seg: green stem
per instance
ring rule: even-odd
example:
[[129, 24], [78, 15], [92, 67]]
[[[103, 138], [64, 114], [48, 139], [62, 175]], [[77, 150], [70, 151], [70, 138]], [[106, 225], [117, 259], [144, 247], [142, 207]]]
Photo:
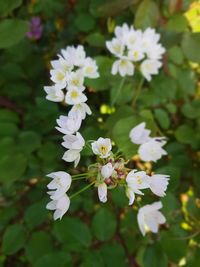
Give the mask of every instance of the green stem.
[[82, 173], [78, 174], [72, 175], [72, 178], [74, 178], [82, 176], [88, 176], [88, 173]]
[[140, 93], [144, 82], [144, 78], [142, 77], [138, 86], [136, 90], [136, 92], [133, 99], [132, 103], [132, 107], [134, 107], [136, 103], [138, 97]]
[[87, 176], [85, 176], [81, 177], [73, 178], [72, 181], [84, 179], [87, 179]]
[[80, 194], [81, 193], [86, 190], [94, 184], [96, 182], [93, 182], [91, 183], [78, 191], [70, 196], [70, 200], [71, 199], [76, 196]]
[[111, 102], [111, 106], [113, 106], [115, 103], [119, 95], [124, 84], [125, 80], [126, 77], [124, 77], [121, 81], [116, 91], [116, 93], [113, 98]]

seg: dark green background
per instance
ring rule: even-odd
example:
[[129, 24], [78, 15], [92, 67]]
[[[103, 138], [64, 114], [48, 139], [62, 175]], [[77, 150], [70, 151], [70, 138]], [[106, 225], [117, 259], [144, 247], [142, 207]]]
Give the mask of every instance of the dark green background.
[[[0, 0], [0, 7], [0, 93], [0, 216], [1, 246], [0, 266], [11, 267], [31, 266], [36, 267], [68, 267], [72, 266], [91, 267], [124, 267], [128, 266], [155, 267], [177, 266], [181, 259], [185, 259], [187, 267], [200, 267], [200, 209], [200, 185], [199, 167], [200, 159], [200, 92], [198, 80], [200, 57], [200, 33], [193, 33], [189, 21], [185, 18], [184, 13], [194, 1], [166, 0], [155, 1], [147, 0], [117, 0], [113, 1], [99, 0], [37, 0], [33, 1], [11, 0]], [[128, 135], [132, 126], [145, 120], [154, 134], [167, 136], [168, 142], [166, 149], [169, 155], [153, 166], [154, 171], [172, 176], [167, 194], [162, 200], [164, 206], [163, 211], [168, 221], [161, 229], [158, 235], [149, 234], [144, 238], [139, 231], [136, 220], [137, 204], [133, 208], [129, 207], [123, 190], [117, 189], [112, 191], [107, 204], [100, 204], [95, 190], [89, 190], [73, 200], [69, 211], [61, 221], [53, 222], [51, 213], [44, 208], [48, 200], [46, 193], [47, 173], [62, 170], [73, 173], [73, 166], [65, 164], [61, 159], [64, 150], [60, 145], [62, 135], [54, 130], [56, 118], [61, 114], [67, 114], [68, 108], [45, 100], [44, 85], [50, 84], [49, 73], [49, 63], [64, 46], [84, 44], [88, 56], [96, 58], [101, 76], [98, 80], [87, 80], [89, 104], [94, 114], [84, 121], [82, 131], [85, 139], [94, 139], [100, 136], [112, 138], [128, 159], [136, 153], [136, 147], [131, 144]], [[115, 94], [117, 86], [121, 78], [111, 76], [110, 72], [113, 56], [105, 49], [105, 41], [112, 38], [115, 25], [124, 23], [133, 24], [138, 28], [155, 27], [161, 34], [161, 41], [167, 52], [164, 58], [164, 65], [158, 76], [154, 77], [150, 83], [145, 83], [134, 109], [130, 105], [138, 83], [138, 74], [128, 78], [115, 104], [115, 112], [111, 114], [100, 114], [100, 108], [102, 104], [110, 105]], [[28, 23], [32, 16], [40, 16], [44, 29], [41, 39], [37, 41], [26, 39], [25, 34], [28, 29]], [[95, 160], [85, 151], [80, 163], [80, 171], [84, 171], [87, 166]], [[76, 181], [69, 192], [74, 192], [84, 186], [85, 182]], [[158, 199], [146, 194], [141, 204], [150, 203]]]

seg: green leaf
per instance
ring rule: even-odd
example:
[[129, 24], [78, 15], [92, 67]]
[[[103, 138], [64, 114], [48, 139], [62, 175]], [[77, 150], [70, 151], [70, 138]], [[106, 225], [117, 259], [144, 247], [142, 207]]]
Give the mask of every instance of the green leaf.
[[105, 45], [105, 39], [104, 35], [100, 34], [102, 33], [97, 32], [89, 34], [86, 38], [86, 42], [90, 45], [96, 47], [104, 47]]
[[194, 119], [199, 117], [200, 111], [200, 100], [197, 99], [190, 103], [187, 103], [183, 105], [181, 110], [185, 117], [190, 119]]
[[33, 232], [31, 237], [27, 243], [25, 249], [26, 256], [31, 263], [33, 263], [35, 262], [44, 255], [52, 251], [53, 251], [53, 245], [52, 240], [49, 234], [45, 232], [41, 231], [36, 231], [38, 232]]
[[153, 245], [146, 247], [143, 258], [144, 267], [160, 267], [158, 266], [167, 267], [168, 265], [167, 257], [164, 253], [161, 248], [158, 244], [153, 244]]
[[188, 60], [195, 62], [200, 63], [199, 42], [200, 44], [200, 33], [188, 33], [188, 32], [184, 34], [183, 37], [181, 45], [184, 53]]
[[6, 206], [6, 208], [0, 210], [0, 219], [1, 217], [0, 224], [0, 230], [1, 230], [6, 226], [8, 226], [9, 222], [17, 216], [17, 211], [15, 207], [13, 206]]
[[8, 227], [4, 233], [2, 245], [3, 253], [8, 254], [8, 255], [16, 253], [19, 250], [24, 246], [26, 239], [26, 232], [24, 226], [19, 224], [15, 224], [8, 226]]
[[30, 131], [25, 131], [20, 133], [18, 143], [20, 147], [20, 148], [23, 152], [28, 154], [31, 153], [40, 147], [41, 142], [41, 138], [37, 133]]
[[134, 23], [136, 28], [140, 28], [144, 29], [148, 27], [155, 27], [157, 24], [159, 17], [159, 10], [157, 5], [154, 1], [150, 0], [143, 0], [140, 4], [136, 12], [135, 17], [135, 23]]
[[186, 30], [188, 25], [188, 22], [186, 18], [183, 14], [180, 14], [176, 15], [170, 18], [166, 25], [166, 29], [170, 31], [182, 32]]
[[18, 133], [19, 132], [18, 128], [15, 123], [9, 122], [0, 122], [0, 137], [5, 137], [3, 136], [8, 137], [8, 136], [11, 137], [15, 137]]
[[105, 267], [102, 257], [103, 256], [101, 256], [99, 251], [91, 251], [87, 253], [84, 253], [83, 263], [82, 263], [80, 267]]
[[112, 61], [110, 58], [103, 56], [99, 56], [95, 58], [99, 71], [100, 77], [96, 79], [86, 79], [85, 82], [88, 87], [91, 87], [96, 90], [99, 91], [105, 90], [109, 88], [111, 80], [113, 79], [111, 72]]
[[27, 224], [31, 229], [43, 223], [47, 216], [47, 212], [45, 208], [45, 204], [44, 201], [38, 201], [40, 202], [35, 203], [27, 208], [25, 212], [24, 219]]
[[184, 93], [186, 95], [191, 95], [195, 93], [196, 84], [196, 78], [194, 72], [189, 69], [180, 69], [180, 67], [177, 71], [176, 79], [178, 83], [179, 89], [178, 94], [179, 92], [179, 97], [182, 97]]
[[113, 243], [109, 243], [105, 244], [101, 247], [100, 252], [102, 256], [106, 267], [112, 267], [110, 266], [121, 267], [128, 267], [127, 260], [123, 247], [118, 243], [114, 242]]
[[162, 249], [164, 250], [167, 255], [170, 261], [172, 261], [178, 263], [180, 259], [186, 255], [187, 248], [187, 244], [185, 240], [180, 239], [178, 235], [175, 235], [169, 231], [163, 231], [161, 234], [161, 241], [160, 239]]
[[34, 263], [34, 267], [63, 267], [67, 266], [68, 267], [72, 267], [71, 260], [71, 258], [69, 254], [64, 251], [54, 251], [54, 252], [46, 254], [35, 261], [37, 262]]
[[77, 251], [83, 248], [89, 247], [91, 243], [91, 234], [87, 225], [80, 220], [81, 219], [71, 217], [67, 217], [62, 219], [62, 221], [56, 222], [55, 221], [54, 228], [54, 233], [57, 239], [64, 244], [67, 249], [71, 251]]
[[95, 235], [98, 240], [102, 241], [109, 240], [114, 234], [116, 230], [116, 219], [114, 215], [109, 210], [105, 208], [102, 208], [98, 210], [94, 216], [92, 223], [92, 228]]
[[132, 5], [137, 3], [137, 0], [117, 0], [113, 1], [99, 0], [91, 0], [90, 9], [91, 14], [96, 17], [106, 17], [104, 18], [110, 17], [122, 12], [123, 10]]
[[155, 117], [158, 121], [160, 125], [163, 129], [168, 129], [170, 125], [170, 120], [168, 114], [165, 110], [161, 109], [155, 109], [154, 112], [155, 113]]
[[6, 138], [2, 138], [0, 141], [0, 156], [1, 158], [5, 156], [6, 155], [11, 154], [11, 155], [15, 152], [16, 148], [16, 143], [15, 145], [14, 139], [13, 139], [9, 137], [4, 137]]
[[27, 158], [22, 154], [18, 152], [12, 155], [5, 155], [1, 158], [0, 165], [0, 182], [6, 183], [10, 183], [18, 179], [23, 175], [27, 165]]
[[183, 63], [184, 57], [182, 50], [178, 46], [174, 46], [168, 50], [170, 60], [176, 64], [181, 65]]
[[0, 16], [5, 16], [9, 14], [10, 12], [18, 7], [22, 4], [22, 0], [9, 0], [7, 1], [0, 1]]
[[89, 31], [93, 30], [93, 29], [95, 25], [95, 20], [90, 14], [86, 13], [80, 13], [79, 15], [75, 17], [75, 24], [77, 28], [81, 31], [85, 32], [89, 32]]
[[28, 30], [28, 26], [27, 22], [19, 19], [6, 19], [0, 23], [0, 34], [1, 38], [0, 43], [0, 48], [6, 48], [18, 43], [20, 40], [24, 38], [25, 34]]
[[120, 187], [116, 187], [118, 188], [115, 188], [115, 190], [111, 190], [112, 195], [112, 199], [116, 206], [123, 208], [123, 207], [127, 205], [128, 201], [128, 200], [125, 193], [125, 188]]
[[192, 144], [196, 135], [195, 129], [190, 126], [186, 124], [180, 126], [176, 129], [175, 134], [175, 136], [177, 140], [181, 143], [186, 144]]
[[19, 115], [18, 117], [17, 113], [14, 112], [6, 109], [1, 109], [0, 112], [0, 122], [5, 122], [18, 123], [19, 121]]

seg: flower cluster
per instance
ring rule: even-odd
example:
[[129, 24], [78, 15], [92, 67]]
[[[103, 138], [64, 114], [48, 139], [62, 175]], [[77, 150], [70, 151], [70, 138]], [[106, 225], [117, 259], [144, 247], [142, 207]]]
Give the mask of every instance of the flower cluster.
[[151, 161], [155, 162], [160, 159], [163, 155], [167, 155], [167, 152], [162, 148], [166, 143], [166, 138], [164, 137], [150, 137], [150, 130], [146, 129], [145, 130], [146, 124], [143, 122], [138, 125], [131, 130], [129, 136], [132, 142], [139, 145], [138, 153], [140, 157], [143, 161]]
[[[63, 171], [53, 172], [48, 175], [52, 180], [47, 186], [51, 201], [45, 206], [50, 210], [54, 210], [54, 219], [62, 218], [69, 208], [71, 198], [92, 186], [97, 188], [99, 200], [104, 203], [108, 200], [108, 191], [118, 187], [123, 187], [125, 193], [129, 200], [129, 205], [133, 205], [135, 199], [135, 195], [145, 195], [143, 190], [149, 189], [151, 193], [159, 197], [165, 196], [169, 180], [169, 175], [151, 173], [150, 175], [143, 171], [127, 168], [128, 163], [119, 152], [112, 153], [112, 139], [99, 137], [96, 141], [92, 140], [87, 142], [87, 148], [91, 150], [96, 158], [95, 163], [90, 165], [86, 173], [79, 173], [75, 175], [71, 175]], [[56, 129], [64, 134], [62, 145], [67, 149], [62, 158], [67, 162], [74, 162], [75, 168], [80, 161], [80, 153], [85, 145], [85, 141], [79, 131], [83, 120], [92, 113], [89, 107], [86, 103], [87, 99], [85, 94], [84, 77], [97, 78], [99, 75], [97, 69], [96, 62], [92, 59], [86, 56], [83, 47], [79, 45], [77, 48], [73, 47], [68, 47], [58, 55], [58, 59], [51, 62], [53, 68], [50, 72], [53, 85], [44, 88], [47, 94], [46, 98], [51, 101], [58, 102], [63, 102], [72, 107], [69, 111], [67, 116], [60, 116], [57, 120], [57, 124]], [[164, 50], [158, 43], [159, 37], [154, 30], [148, 29], [143, 33], [130, 28], [130, 30], [126, 24], [121, 27], [117, 27], [115, 31], [116, 38], [110, 42], [107, 42], [107, 45], [119, 59], [113, 66], [113, 73], [119, 71], [123, 76], [126, 74], [133, 74], [134, 70], [134, 66], [132, 62], [136, 62], [143, 59], [143, 63], [151, 59], [154, 65], [159, 61]], [[156, 161], [167, 152], [161, 147], [166, 143], [164, 138], [156, 137], [150, 138], [150, 130], [145, 129], [145, 123], [142, 123], [132, 129], [130, 133], [131, 142], [140, 145], [138, 152], [142, 160], [147, 161]], [[140, 230], [144, 236], [147, 231], [158, 232], [159, 225], [165, 223], [165, 218], [159, 210], [162, 206], [161, 202], [156, 202], [152, 204], [144, 206], [139, 209], [137, 218]], [[83, 179], [87, 180], [89, 184], [74, 194], [68, 197], [66, 193], [71, 185], [72, 180], [78, 180]], [[143, 50], [139, 49], [139, 44], [137, 43], [139, 39], [143, 42]], [[150, 76], [156, 72], [149, 68], [149, 74]]]
[[[95, 61], [91, 58], [86, 56], [83, 46], [80, 45], [76, 47], [69, 46], [65, 49], [61, 49], [61, 54], [58, 54], [58, 59], [50, 62], [53, 68], [50, 72], [51, 76], [51, 80], [55, 83], [51, 86], [45, 86], [44, 89], [47, 94], [46, 98], [51, 101], [58, 102], [62, 102], [64, 101], [67, 105], [72, 106], [67, 116], [60, 116], [57, 120], [58, 127], [55, 128], [66, 136], [62, 137], [64, 138], [63, 146], [68, 149], [64, 154], [63, 159], [67, 162], [74, 162], [76, 168], [78, 164], [80, 159], [80, 154], [85, 144], [85, 142], [81, 134], [78, 132], [81, 126], [82, 122], [86, 117], [87, 114], [91, 116], [91, 111], [88, 105], [86, 104], [87, 98], [83, 91], [85, 90], [84, 81], [85, 77], [90, 78], [95, 78], [99, 77], [98, 69]], [[67, 90], [65, 95], [64, 90]]]
[[[91, 111], [88, 105], [86, 104], [87, 98], [83, 91], [85, 90], [84, 81], [85, 77], [90, 78], [96, 78], [99, 76], [96, 63], [92, 58], [86, 56], [83, 46], [80, 45], [76, 47], [70, 46], [61, 50], [61, 54], [58, 55], [58, 59], [51, 61], [52, 69], [50, 70], [51, 78], [54, 84], [51, 86], [45, 86], [44, 89], [47, 94], [46, 99], [55, 102], [63, 102], [71, 107], [67, 116], [60, 116], [57, 120], [57, 130], [64, 134], [62, 145], [67, 149], [62, 158], [67, 162], [74, 162], [75, 167], [77, 166], [80, 160], [80, 153], [85, 145], [85, 141], [81, 134], [78, 132], [84, 119], [85, 119], [87, 114], [91, 116]], [[71, 184], [71, 176], [65, 172], [60, 171], [47, 175], [54, 180], [48, 185], [48, 189], [55, 189], [57, 190], [48, 192], [52, 201], [47, 204], [47, 209], [55, 210], [54, 217], [55, 220], [62, 217], [68, 210], [70, 203], [69, 197], [65, 195]], [[63, 93], [65, 89], [66, 93]]]
[[[123, 158], [118, 158], [111, 152], [112, 146], [110, 138], [100, 138], [91, 144], [93, 153], [98, 156], [97, 164], [93, 164], [89, 171], [89, 175], [91, 178], [91, 180], [98, 189], [98, 193], [99, 199], [103, 203], [107, 201], [107, 195], [108, 189], [112, 189], [118, 186], [124, 186], [126, 194], [129, 199], [129, 205], [133, 205], [135, 198], [135, 194], [144, 195], [144, 193], [140, 190], [150, 189], [152, 193], [160, 197], [164, 197], [167, 189], [169, 177], [168, 175], [154, 174], [150, 176], [144, 171], [131, 170], [125, 166], [126, 164]], [[141, 229], [143, 229], [141, 225], [147, 225], [149, 221], [145, 222], [143, 218], [148, 219], [144, 214], [148, 212], [149, 219], [151, 214], [159, 213], [153, 209], [155, 208], [148, 209], [152, 206], [156, 208], [157, 207], [161, 208], [161, 204], [157, 205], [155, 202], [154, 204], [145, 206], [139, 210], [138, 217], [138, 222]], [[152, 229], [152, 231], [157, 233], [158, 224], [164, 223], [165, 222], [163, 214], [157, 217], [152, 218], [157, 226], [153, 228], [149, 225], [148, 229]], [[147, 226], [146, 228], [145, 233], [147, 230]], [[144, 230], [142, 232], [144, 235]]]
[[[46, 91], [48, 100], [56, 102], [60, 102], [64, 101], [66, 104], [74, 106], [87, 102], [87, 96], [83, 93], [85, 89], [84, 82], [85, 77], [90, 78], [95, 78], [99, 77], [99, 75], [96, 63], [92, 58], [86, 56], [83, 46], [80, 45], [75, 48], [74, 46], [69, 46], [65, 49], [61, 49], [61, 54], [58, 54], [58, 59], [51, 61], [51, 65], [54, 68], [50, 70], [51, 79], [54, 84], [51, 86], [45, 86], [44, 89]], [[63, 91], [64, 88], [66, 91], [66, 95]], [[73, 113], [73, 107], [72, 110]]]
[[135, 70], [135, 67], [138, 66], [142, 74], [149, 82], [152, 78], [151, 76], [157, 74], [159, 69], [162, 65], [161, 60], [162, 56], [165, 52], [164, 48], [159, 42], [160, 34], [156, 33], [154, 29], [148, 28], [143, 32], [140, 30], [136, 30], [133, 26], [129, 27], [126, 23], [121, 26], [117, 26], [114, 30], [115, 36], [111, 41], [107, 41], [106, 45], [108, 49], [114, 56], [118, 58], [113, 64], [111, 73], [114, 75], [118, 73], [122, 76], [133, 75]]
[[71, 177], [68, 173], [61, 171], [57, 172], [56, 172], [48, 174], [47, 176], [53, 179], [47, 186], [48, 190], [52, 190], [47, 192], [50, 196], [51, 200], [47, 205], [46, 208], [50, 210], [55, 210], [54, 215], [54, 220], [58, 219], [59, 218], [61, 219], [63, 215], [67, 212], [68, 209], [70, 204], [70, 200], [66, 193], [70, 187], [71, 185], [71, 181], [72, 181]]

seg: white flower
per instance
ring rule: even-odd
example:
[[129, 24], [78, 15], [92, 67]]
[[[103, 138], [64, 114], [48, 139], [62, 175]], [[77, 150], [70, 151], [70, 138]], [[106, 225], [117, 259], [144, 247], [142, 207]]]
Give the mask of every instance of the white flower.
[[70, 175], [67, 173], [63, 171], [57, 171], [59, 172], [54, 172], [47, 175], [47, 177], [49, 177], [53, 179], [47, 186], [50, 190], [59, 188], [60, 187], [66, 188], [65, 189], [65, 193], [68, 190], [71, 184], [71, 180], [72, 180]]
[[50, 70], [51, 78], [51, 80], [55, 83], [58, 88], [62, 89], [66, 87], [67, 83], [67, 77], [66, 72], [65, 72], [61, 69], [52, 69], [54, 70]]
[[65, 102], [70, 105], [76, 105], [87, 101], [87, 98], [85, 94], [83, 94], [81, 90], [77, 88], [73, 88], [75, 89], [70, 89], [67, 93], [65, 97]]
[[85, 141], [81, 134], [78, 132], [77, 131], [76, 135], [72, 135], [68, 134], [63, 137], [64, 141], [62, 144], [65, 148], [69, 149], [82, 150], [85, 144]]
[[116, 27], [114, 33], [115, 31], [115, 35], [117, 38], [118, 39], [124, 43], [125, 43], [127, 35], [128, 35], [129, 31], [129, 27], [125, 22], [122, 26], [118, 26]]
[[82, 71], [79, 70], [75, 72], [72, 72], [68, 75], [67, 80], [67, 89], [69, 90], [78, 89], [82, 92], [85, 88], [83, 85], [84, 80], [84, 76]]
[[129, 205], [132, 205], [134, 202], [135, 198], [135, 194], [132, 188], [131, 187], [127, 187], [126, 190], [126, 196], [128, 197], [129, 201]]
[[97, 78], [99, 77], [98, 68], [96, 62], [96, 61], [91, 58], [88, 57], [84, 62], [84, 65], [82, 69], [83, 75], [86, 77], [90, 78], [94, 79], [92, 78]]
[[116, 38], [114, 38], [110, 41], [106, 41], [106, 46], [111, 53], [118, 57], [121, 57], [122, 56], [124, 52], [124, 48], [125, 48], [123, 43], [121, 42], [122, 41]]
[[131, 50], [132, 48], [136, 46], [136, 44], [142, 48], [141, 42], [142, 38], [142, 31], [140, 30], [136, 30], [132, 27], [131, 27], [129, 32], [127, 33], [125, 38], [127, 47]]
[[72, 134], [78, 131], [80, 128], [82, 120], [80, 117], [75, 115], [73, 117], [72, 115], [64, 116], [61, 115], [56, 121], [59, 127], [55, 127], [57, 130], [64, 134]]
[[98, 186], [98, 196], [100, 201], [104, 203], [107, 201], [107, 185], [103, 182], [104, 183], [100, 183]]
[[144, 53], [142, 47], [138, 44], [136, 45], [129, 50], [128, 55], [129, 60], [131, 60], [135, 62], [142, 60], [144, 57]]
[[169, 181], [169, 176], [167, 175], [155, 174], [151, 176], [149, 176], [149, 186], [152, 192], [156, 195], [161, 197], [165, 196], [165, 192], [167, 188]]
[[62, 158], [64, 160], [67, 162], [74, 162], [74, 163], [75, 168], [78, 164], [80, 160], [80, 154], [81, 150], [75, 149], [69, 149], [69, 150], [65, 152]]
[[114, 168], [111, 163], [107, 163], [106, 165], [102, 166], [101, 170], [101, 174], [104, 179], [105, 179], [109, 178], [112, 174], [114, 170]]
[[147, 142], [141, 145], [140, 146], [138, 151], [140, 158], [144, 161], [151, 161], [155, 162], [160, 159], [163, 155], [167, 155], [167, 153], [162, 147], [166, 142], [161, 140], [157, 140], [153, 138]]
[[54, 102], [62, 102], [64, 99], [64, 95], [63, 91], [59, 88], [58, 88], [54, 85], [52, 86], [44, 86], [44, 89], [47, 94], [46, 99]]
[[91, 115], [92, 113], [90, 107], [85, 103], [79, 103], [81, 104], [73, 105], [73, 106], [69, 112], [68, 115], [71, 116], [75, 116], [79, 117], [83, 120], [85, 119], [86, 115], [86, 114]]
[[64, 141], [62, 144], [65, 147], [70, 150], [65, 152], [62, 159], [66, 161], [67, 162], [74, 162], [75, 167], [77, 166], [80, 160], [80, 152], [82, 151], [85, 144], [85, 141], [81, 134], [77, 132], [76, 135], [66, 135], [63, 137]]
[[68, 46], [66, 49], [62, 49], [61, 52], [63, 56], [65, 59], [69, 59], [70, 58], [74, 66], [83, 66], [84, 62], [86, 56], [84, 48], [82, 45], [78, 45], [77, 47], [72, 46]]
[[113, 63], [111, 72], [114, 76], [115, 75], [119, 72], [119, 73], [123, 78], [126, 75], [133, 75], [134, 73], [134, 65], [131, 63], [132, 62], [126, 59], [120, 59], [118, 60], [117, 60]]
[[162, 65], [162, 63], [160, 61], [156, 60], [147, 59], [143, 61], [140, 67], [141, 72], [144, 77], [149, 81], [151, 81], [152, 77], [150, 76], [157, 74], [159, 69]]
[[126, 178], [127, 186], [126, 194], [129, 199], [129, 205], [132, 205], [135, 198], [135, 193], [138, 194], [143, 195], [143, 193], [141, 191], [141, 189], [144, 189], [149, 188], [148, 177], [146, 173], [147, 172], [141, 171], [133, 170], [129, 172]]
[[164, 218], [163, 214], [158, 210], [162, 208], [162, 203], [160, 202], [154, 202], [154, 203], [150, 205], [146, 205], [139, 209], [139, 211], [137, 217], [138, 222], [140, 230], [143, 236], [147, 233], [146, 232], [150, 231], [154, 233], [157, 233], [158, 231], [159, 224], [164, 224], [166, 221], [165, 216]]
[[162, 56], [165, 52], [166, 51], [164, 47], [163, 48], [161, 44], [152, 44], [152, 46], [149, 46], [148, 50], [147, 48], [145, 52], [148, 58], [154, 60], [159, 60], [163, 57]]
[[145, 122], [143, 122], [133, 128], [132, 129], [129, 134], [129, 136], [132, 142], [136, 144], [142, 144], [150, 140], [150, 137], [149, 136], [151, 131], [146, 129], [145, 128], [146, 125]]
[[153, 45], [157, 44], [160, 38], [160, 34], [156, 33], [155, 30], [156, 29], [148, 28], [143, 32], [141, 45], [145, 48], [143, 49], [147, 49]]
[[61, 171], [57, 172], [54, 172], [47, 175], [49, 177], [53, 179], [47, 186], [47, 188], [51, 190], [56, 190], [54, 191], [50, 191], [51, 199], [56, 200], [57, 200], [66, 193], [71, 185], [71, 181], [72, 181], [71, 177], [68, 173]]
[[93, 152], [95, 155], [99, 155], [101, 159], [102, 158], [106, 158], [110, 156], [110, 152], [112, 148], [111, 140], [108, 138], [104, 138], [100, 137], [97, 141], [95, 141], [91, 144]]
[[69, 208], [70, 204], [70, 200], [68, 196], [67, 195], [63, 195], [60, 199], [51, 201], [47, 204], [46, 208], [50, 210], [55, 210], [54, 215], [54, 220], [61, 219], [65, 213], [66, 213]]
[[67, 60], [65, 59], [60, 55], [58, 55], [59, 59], [57, 60], [55, 60], [51, 61], [51, 64], [54, 69], [59, 69], [63, 71], [64, 72], [68, 72], [72, 71], [73, 67], [73, 65], [70, 59]]

